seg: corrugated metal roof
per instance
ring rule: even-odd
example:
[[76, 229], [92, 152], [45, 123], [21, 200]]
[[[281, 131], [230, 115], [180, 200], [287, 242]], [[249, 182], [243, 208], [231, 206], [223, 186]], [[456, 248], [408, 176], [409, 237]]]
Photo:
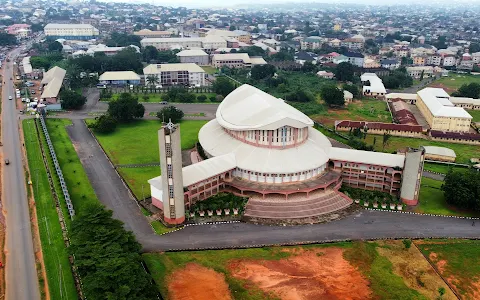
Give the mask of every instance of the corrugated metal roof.
[[140, 76], [134, 72], [132, 71], [110, 71], [104, 73], [99, 77], [99, 81], [103, 81], [122, 80], [140, 80]]
[[143, 71], [145, 75], [154, 74], [158, 74], [162, 72], [167, 72], [186, 71], [190, 72], [205, 73], [205, 72], [201, 67], [194, 63], [174, 63], [170, 64], [153, 64], [149, 65], [143, 69]]
[[456, 154], [454, 150], [448, 148], [435, 146], [423, 146], [426, 152], [426, 154], [441, 155], [441, 156], [456, 157]]
[[450, 97], [443, 89], [439, 88], [426, 88], [417, 92], [419, 96], [425, 104], [428, 109], [434, 117], [440, 117], [465, 118], [472, 119], [472, 116], [461, 107], [455, 107], [449, 99]]

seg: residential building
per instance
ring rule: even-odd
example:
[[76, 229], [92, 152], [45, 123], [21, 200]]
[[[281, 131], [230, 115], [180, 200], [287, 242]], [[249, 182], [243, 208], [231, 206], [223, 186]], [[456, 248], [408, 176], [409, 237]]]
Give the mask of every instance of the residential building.
[[[143, 69], [144, 74], [146, 79], [150, 75], [156, 76], [158, 80], [157, 84], [164, 86], [180, 85], [181, 86], [203, 86], [207, 85], [206, 78], [207, 74], [201, 67], [194, 63], [173, 63], [171, 64], [153, 64], [149, 65]], [[148, 84], [148, 80], [145, 80], [145, 84]]]
[[363, 67], [364, 63], [364, 55], [360, 53], [356, 52], [348, 52], [344, 53], [344, 56], [348, 58], [348, 62], [354, 65], [359, 67]]
[[400, 65], [401, 65], [399, 61], [395, 59], [382, 59], [380, 63], [382, 68], [388, 69], [390, 70], [394, 70], [400, 67]]
[[322, 71], [318, 71], [317, 74], [318, 77], [326, 79], [333, 79], [334, 77], [334, 73], [321, 70]]
[[337, 39], [333, 39], [329, 41], [328, 40], [328, 45], [332, 47], [339, 48], [341, 44], [341, 40]]
[[41, 84], [43, 88], [43, 91], [40, 97], [42, 102], [51, 103], [56, 103], [57, 101], [58, 95], [63, 83], [64, 78], [66, 74], [66, 70], [63, 69], [57, 66], [56, 66], [45, 72], [41, 81]]
[[422, 75], [423, 74], [423, 78], [429, 78], [434, 76], [434, 68], [431, 66], [415, 66], [413, 67], [407, 67], [406, 70], [409, 76], [415, 79], [419, 79]]
[[147, 29], [144, 29], [134, 32], [134, 35], [139, 36], [142, 38], [168, 38], [173, 34], [169, 31], [154, 31]]
[[364, 48], [365, 38], [361, 35], [355, 35], [350, 38], [345, 39], [341, 41], [340, 46], [346, 47], [351, 50], [360, 50]]
[[444, 55], [442, 64], [444, 67], [451, 67], [456, 65], [456, 59], [454, 55]]
[[[201, 128], [198, 135], [199, 143], [208, 159], [182, 168], [180, 138], [174, 134], [180, 128], [171, 123], [162, 126], [159, 133], [162, 175], [148, 180], [152, 197], [152, 204], [163, 211], [165, 221], [176, 224], [183, 222], [185, 207], [190, 207], [197, 202], [227, 190], [250, 197], [245, 210], [244, 218], [279, 219], [279, 214], [286, 219], [306, 219], [347, 208], [353, 201], [346, 196], [339, 194], [338, 190], [343, 183], [358, 188], [382, 191], [398, 196], [407, 205], [417, 205], [424, 155], [423, 149], [410, 149], [406, 154], [394, 154], [333, 147], [327, 137], [313, 128], [314, 122], [308, 117], [283, 101], [249, 85], [242, 85], [227, 96], [218, 107], [215, 118]], [[308, 202], [308, 209], [303, 208]]]
[[480, 63], [480, 52], [475, 52], [477, 53], [472, 53], [471, 56], [474, 63], [476, 64]]
[[179, 58], [181, 63], [194, 63], [201, 66], [209, 65], [209, 56], [205, 51], [197, 49], [192, 49], [188, 50], [183, 50], [175, 55]]
[[426, 120], [431, 129], [432, 130], [458, 132], [469, 132], [472, 116], [461, 107], [457, 107], [450, 101], [450, 97], [442, 88], [426, 88], [417, 92], [417, 96], [416, 105]]
[[426, 60], [426, 64], [429, 65], [431, 65], [440, 66], [442, 61], [442, 56], [438, 54], [434, 54], [432, 55], [428, 55]]
[[306, 62], [312, 62], [310, 63], [315, 64], [317, 63], [318, 55], [312, 52], [298, 51], [300, 52], [295, 53], [294, 58], [295, 62], [300, 64], [302, 65]]
[[381, 79], [374, 73], [365, 73], [361, 75], [361, 82], [364, 84], [363, 89], [363, 95], [382, 99], [384, 98], [386, 94], [386, 90]]
[[427, 57], [423, 55], [417, 55], [419, 56], [414, 56], [412, 57], [413, 61], [413, 64], [417, 66], [424, 66], [427, 62]]
[[[77, 57], [81, 55], [87, 55], [94, 56], [96, 52], [97, 53], [103, 53], [107, 56], [112, 56], [117, 54], [121, 51], [127, 48], [131, 48], [133, 49], [138, 53], [140, 53], [140, 49], [138, 46], [132, 45], [124, 47], [110, 47], [103, 44], [98, 44], [96, 45], [90, 45], [87, 50], [79, 50], [72, 53], [72, 57]], [[64, 49], [63, 49], [65, 52], [65, 48], [70, 45], [64, 45]]]
[[380, 68], [380, 63], [374, 59], [370, 58], [365, 58], [363, 64], [363, 68], [369, 69], [374, 68]]
[[251, 67], [255, 65], [262, 65], [267, 64], [265, 60], [261, 57], [251, 57], [246, 53], [230, 53], [226, 54], [214, 54], [212, 57], [212, 66], [219, 68], [223, 66], [231, 67], [232, 68], [236, 68]]
[[11, 25], [6, 28], [6, 32], [9, 34], [14, 35], [18, 38], [16, 39], [24, 39], [28, 38], [31, 34], [31, 28], [30, 30], [31, 25], [27, 24], [14, 24], [12, 25]]
[[409, 57], [408, 56], [410, 52], [411, 51], [407, 48], [409, 47], [403, 47], [396, 49], [394, 52], [397, 57], [401, 58], [405, 57]]
[[225, 30], [215, 29], [210, 29], [202, 35], [206, 37], [212, 37], [213, 36], [227, 38], [234, 38], [241, 42], [249, 44], [251, 43], [251, 36], [249, 32], [241, 30], [235, 30], [231, 31]]
[[332, 58], [332, 63], [337, 64], [339, 64], [343, 62], [349, 62], [350, 60], [349, 58], [344, 55], [339, 55]]
[[352, 93], [346, 90], [343, 90], [344, 97], [344, 101], [345, 105], [347, 105], [352, 102], [354, 97]]
[[303, 50], [309, 50], [320, 49], [323, 43], [323, 38], [322, 38], [318, 36], [311, 36], [306, 38], [300, 42], [302, 51]]
[[60, 24], [48, 23], [44, 28], [44, 32], [47, 39], [55, 39], [78, 40], [88, 40], [97, 38], [99, 34], [99, 30], [91, 25], [87, 24]]
[[139, 75], [132, 71], [110, 71], [102, 74], [99, 78], [99, 82], [102, 84], [117, 86], [134, 85], [139, 85], [141, 80]]

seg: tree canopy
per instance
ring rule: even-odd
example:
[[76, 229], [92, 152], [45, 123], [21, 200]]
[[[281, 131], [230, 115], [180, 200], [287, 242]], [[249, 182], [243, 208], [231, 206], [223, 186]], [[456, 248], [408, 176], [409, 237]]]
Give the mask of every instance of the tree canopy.
[[118, 122], [122, 123], [126, 123], [131, 121], [136, 118], [142, 118], [145, 112], [145, 108], [142, 104], [138, 103], [138, 99], [134, 97], [128, 93], [122, 93], [117, 100], [109, 102], [109, 106], [107, 111], [109, 115], [113, 118]]
[[312, 93], [308, 91], [302, 90], [304, 89], [300, 89], [298, 90], [293, 92], [289, 94], [287, 94], [286, 99], [287, 101], [300, 102], [311, 102], [315, 99]]
[[123, 223], [112, 218], [112, 211], [106, 210], [102, 205], [90, 205], [80, 212], [72, 222], [70, 235], [71, 243], [69, 249], [71, 253], [75, 255], [75, 262], [83, 284], [83, 292], [86, 299], [110, 299], [125, 300], [132, 299], [143, 300], [156, 299], [156, 292], [151, 283], [151, 277], [143, 268], [140, 254], [141, 246], [136, 240], [132, 232], [127, 232], [123, 227]]
[[469, 53], [473, 53], [480, 52], [480, 44], [478, 43], [471, 43], [469, 47]]
[[442, 189], [444, 192], [445, 199], [448, 204], [453, 205], [459, 208], [480, 211], [480, 172], [474, 171], [456, 171], [450, 170], [447, 174], [444, 180], [444, 184], [442, 185]]
[[346, 82], [347, 81], [353, 81], [354, 73], [354, 66], [351, 64], [347, 62], [343, 62], [339, 64], [338, 64], [334, 72], [335, 76], [337, 80]]
[[95, 123], [89, 127], [93, 128], [96, 132], [103, 133], [110, 133], [116, 130], [117, 122], [113, 117], [107, 114], [101, 116], [97, 118]]
[[188, 93], [190, 92], [186, 89], [182, 87], [174, 87], [169, 89], [167, 93], [163, 96], [162, 95], [162, 100], [167, 101], [172, 101], [186, 103], [190, 103], [194, 101], [196, 96], [192, 93]]
[[265, 65], [255, 65], [251, 70], [251, 78], [255, 80], [258, 80], [263, 79], [269, 77], [273, 77], [275, 73], [276, 69], [273, 65], [267, 64]]
[[231, 80], [226, 77], [217, 77], [215, 81], [213, 82], [212, 87], [214, 92], [225, 97], [226, 96], [235, 89], [235, 87]]
[[176, 123], [178, 123], [184, 116], [184, 112], [176, 107], [174, 106], [167, 106], [158, 111], [156, 116], [163, 122], [167, 122], [171, 120], [171, 122]]
[[17, 44], [17, 40], [15, 36], [14, 35], [3, 32], [0, 32], [0, 46], [4, 46], [13, 45]]
[[79, 94], [74, 91], [66, 89], [64, 89], [59, 93], [59, 97], [61, 100], [61, 105], [62, 109], [79, 109], [86, 103], [87, 99], [83, 96]]
[[458, 91], [453, 93], [452, 96], [463, 97], [475, 98], [476, 99], [480, 98], [480, 84], [476, 83], [471, 83], [467, 84], [463, 84], [458, 90]]
[[50, 41], [48, 44], [48, 50], [52, 52], [61, 52], [63, 50], [63, 46], [60, 42], [56, 41]]
[[343, 84], [342, 89], [348, 91], [352, 93], [354, 98], [359, 98], [361, 95], [361, 93], [359, 89], [356, 85], [350, 84]]
[[140, 41], [141, 41], [141, 37], [139, 36], [127, 34], [125, 33], [113, 32], [110, 37], [106, 42], [107, 47], [108, 46], [115, 47], [122, 47], [126, 46], [133, 45], [140, 47], [141, 46]]
[[406, 71], [405, 67], [401, 67], [394, 71], [389, 75], [383, 78], [382, 79], [385, 87], [391, 89], [396, 89], [402, 87], [408, 87], [412, 85], [413, 84], [413, 80], [408, 74]]
[[344, 104], [344, 96], [343, 92], [334, 85], [327, 85], [321, 88], [321, 96], [325, 103], [329, 105], [330, 106], [343, 106]]

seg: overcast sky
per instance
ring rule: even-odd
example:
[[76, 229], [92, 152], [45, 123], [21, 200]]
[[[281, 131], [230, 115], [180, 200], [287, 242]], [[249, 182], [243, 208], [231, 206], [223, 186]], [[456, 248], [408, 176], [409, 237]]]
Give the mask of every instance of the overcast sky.
[[265, 5], [277, 3], [293, 3], [297, 2], [304, 3], [312, 2], [323, 3], [346, 3], [369, 4], [374, 4], [378, 5], [380, 4], [389, 5], [396, 4], [419, 3], [425, 4], [429, 3], [432, 4], [436, 2], [447, 3], [461, 2], [462, 3], [471, 3], [479, 4], [480, 0], [456, 0], [458, 1], [444, 0], [427, 1], [419, 0], [404, 0], [400, 1], [396, 0], [323, 0], [314, 1], [316, 0], [292, 0], [288, 1], [282, 0], [229, 0], [227, 1], [215, 0], [142, 0], [102, 0], [108, 2], [119, 2], [142, 3], [147, 3], [166, 6], [172, 6], [176, 7], [181, 6], [185, 6], [190, 8], [199, 7], [219, 7], [217, 6], [229, 7], [241, 4], [247, 4], [251, 3], [258, 4], [265, 3]]

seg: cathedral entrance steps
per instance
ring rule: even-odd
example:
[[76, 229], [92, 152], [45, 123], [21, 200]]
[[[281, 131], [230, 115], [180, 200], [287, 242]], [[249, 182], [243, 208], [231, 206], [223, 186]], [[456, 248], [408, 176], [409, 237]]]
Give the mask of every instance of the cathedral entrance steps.
[[256, 199], [250, 199], [246, 207], [245, 216], [250, 217], [268, 219], [291, 219], [312, 217], [331, 213], [346, 208], [352, 204], [352, 200], [340, 193], [335, 191], [325, 193], [322, 197], [309, 198], [302, 201], [297, 201], [291, 202], [287, 201], [267, 202]]

